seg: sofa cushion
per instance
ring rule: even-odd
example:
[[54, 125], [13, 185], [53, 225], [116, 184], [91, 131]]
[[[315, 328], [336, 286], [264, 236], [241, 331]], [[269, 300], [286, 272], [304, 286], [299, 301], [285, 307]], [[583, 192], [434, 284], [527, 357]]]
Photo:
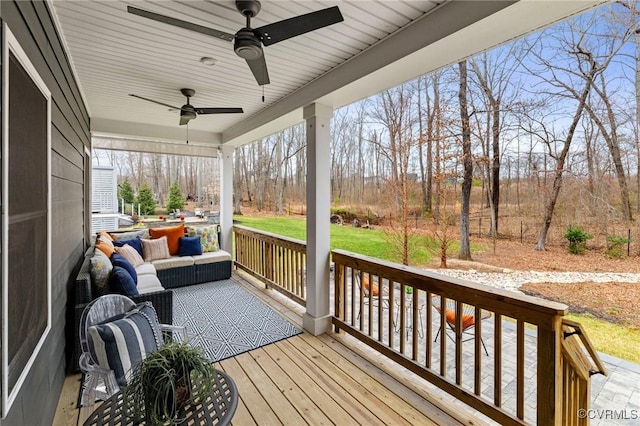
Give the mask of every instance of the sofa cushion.
[[90, 260], [89, 271], [93, 285], [95, 288], [98, 296], [108, 293], [109, 287], [109, 276], [112, 270], [113, 266], [109, 258], [100, 250], [96, 250]]
[[196, 265], [227, 261], [231, 261], [231, 255], [225, 251], [219, 250], [218, 251], [205, 253], [196, 256], [192, 256], [193, 260]]
[[142, 242], [144, 259], [146, 262], [150, 262], [154, 260], [163, 259], [171, 257], [167, 244], [167, 236], [162, 237], [154, 240], [149, 240], [141, 239]]
[[134, 268], [135, 268], [144, 263], [144, 259], [141, 256], [137, 251], [137, 250], [127, 244], [123, 245], [125, 246], [119, 247], [115, 247], [116, 253], [120, 254], [130, 262]]
[[172, 256], [172, 257], [165, 259], [154, 260], [152, 263], [156, 270], [163, 270], [175, 268], [186, 267], [194, 265], [194, 259], [190, 256], [179, 257], [177, 256]]
[[114, 266], [112, 271], [109, 277], [109, 288], [111, 292], [124, 295], [130, 297], [139, 295], [136, 284], [131, 275], [123, 267]]
[[114, 240], [113, 243], [115, 247], [121, 247], [125, 245], [126, 244], [134, 248], [140, 255], [141, 256], [143, 255], [141, 239], [138, 235], [134, 238], [130, 239], [122, 239]]
[[101, 236], [96, 240], [95, 247], [95, 248], [101, 251], [109, 258], [110, 258], [114, 251], [114, 245], [107, 237]]
[[111, 237], [115, 240], [119, 240], [124, 239], [122, 240], [132, 239], [136, 237], [140, 237], [142, 239], [148, 239], [150, 235], [147, 228], [141, 230], [117, 233], [115, 232], [110, 233]]
[[137, 289], [140, 294], [150, 293], [164, 290], [164, 288], [159, 280], [155, 274], [154, 275], [148, 274], [138, 275], [138, 280]]
[[202, 250], [203, 253], [210, 252], [214, 252], [219, 249], [218, 244], [218, 226], [205, 226], [201, 227], [186, 227], [186, 234], [191, 237], [195, 236], [199, 236], [201, 240]]
[[156, 270], [152, 263], [151, 263], [146, 262], [141, 264], [135, 268], [138, 275], [138, 276], [145, 275], [156, 275]]
[[149, 233], [152, 239], [158, 239], [162, 237], [166, 237], [170, 255], [177, 255], [179, 251], [179, 239], [185, 235], [184, 228], [184, 223], [176, 226], [159, 228], [150, 228]]
[[179, 240], [179, 256], [187, 256], [198, 255], [202, 254], [201, 238], [197, 236], [192, 237], [181, 237]]
[[161, 343], [161, 333], [156, 313], [151, 304], [147, 303], [139, 307], [135, 308], [119, 319], [88, 327], [88, 333], [91, 340], [92, 356], [100, 367], [114, 371], [117, 384], [124, 387], [131, 372], [141, 360], [145, 359], [148, 354], [155, 351]]
[[138, 283], [138, 278], [137, 273], [134, 267], [125, 257], [118, 253], [114, 253], [111, 258], [112, 265], [121, 267], [125, 269], [131, 276], [136, 284]]

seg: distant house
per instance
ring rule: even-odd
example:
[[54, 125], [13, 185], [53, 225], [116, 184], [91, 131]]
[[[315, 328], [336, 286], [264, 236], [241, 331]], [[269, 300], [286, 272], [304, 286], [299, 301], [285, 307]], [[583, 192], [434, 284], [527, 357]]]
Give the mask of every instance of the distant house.
[[118, 214], [117, 186], [117, 178], [115, 169], [111, 166], [101, 166], [93, 164], [92, 168], [91, 205], [92, 214], [91, 223], [91, 231], [93, 235], [99, 230], [118, 230]]

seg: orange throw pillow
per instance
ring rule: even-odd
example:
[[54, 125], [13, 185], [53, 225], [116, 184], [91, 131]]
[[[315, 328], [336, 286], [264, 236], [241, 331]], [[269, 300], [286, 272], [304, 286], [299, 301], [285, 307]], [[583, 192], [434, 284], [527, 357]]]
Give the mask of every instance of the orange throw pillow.
[[106, 258], [110, 258], [114, 251], [114, 247], [112, 243], [105, 239], [101, 239], [105, 237], [101, 237], [96, 241], [95, 246], [95, 248], [100, 250], [108, 257]]
[[179, 251], [179, 239], [185, 236], [184, 229], [184, 223], [176, 226], [159, 228], [150, 228], [149, 232], [152, 239], [157, 239], [166, 236], [168, 248], [171, 255], [177, 255]]
[[[369, 279], [368, 276], [364, 276], [363, 279], [363, 285], [366, 290], [369, 291], [370, 287]], [[372, 293], [374, 297], [378, 296], [379, 294], [378, 286], [374, 283]]]
[[111, 241], [115, 240], [113, 238], [108, 232], [104, 231], [100, 231], [99, 233], [98, 231], [98, 237], [101, 236], [103, 236], [110, 241]]
[[[474, 325], [475, 323], [473, 315], [467, 314], [462, 314], [462, 329], [464, 330]], [[456, 322], [456, 318], [454, 310], [446, 310], [446, 321], [451, 325], [455, 326]]]

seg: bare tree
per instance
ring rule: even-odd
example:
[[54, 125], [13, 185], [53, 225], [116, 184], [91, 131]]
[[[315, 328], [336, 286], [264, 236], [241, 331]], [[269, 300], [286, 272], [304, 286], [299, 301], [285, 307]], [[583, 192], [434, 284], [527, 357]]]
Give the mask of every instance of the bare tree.
[[[556, 161], [554, 178], [551, 193], [545, 204], [543, 222], [538, 237], [535, 250], [545, 251], [545, 245], [548, 232], [551, 225], [554, 211], [562, 185], [566, 159], [577, 128], [587, 104], [587, 99], [592, 88], [594, 79], [597, 73], [602, 71], [590, 55], [581, 50], [578, 44], [573, 54], [576, 61], [574, 65], [585, 76], [584, 85], [577, 100], [577, 105], [570, 125], [562, 142], [562, 148], [558, 154], [554, 152], [553, 147], [558, 140], [542, 120], [531, 120], [538, 123], [538, 131], [531, 128], [526, 130], [536, 134], [546, 145], [549, 156], [553, 157]], [[564, 80], [553, 67], [558, 65], [552, 65], [549, 61], [541, 60], [551, 72], [552, 77], [547, 81], [554, 86], [566, 86]], [[542, 59], [542, 55], [537, 55], [538, 59]]]
[[401, 260], [404, 265], [409, 265], [410, 228], [409, 211], [409, 169], [412, 153], [418, 141], [413, 132], [415, 118], [412, 112], [414, 89], [412, 85], [405, 84], [389, 90], [380, 94], [379, 100], [381, 109], [375, 116], [386, 128], [388, 135], [388, 144], [385, 150], [386, 155], [391, 161], [391, 178], [389, 182], [395, 193], [395, 198], [400, 219], [400, 232], [392, 228], [391, 235], [395, 234], [400, 236], [400, 244]]
[[526, 51], [519, 41], [490, 52], [485, 52], [470, 60], [475, 83], [481, 90], [486, 103], [481, 108], [486, 115], [487, 135], [483, 149], [488, 164], [487, 181], [487, 190], [488, 200], [491, 210], [490, 235], [497, 236], [499, 219], [501, 158], [502, 150], [501, 134], [503, 129], [503, 118], [518, 91], [513, 88], [514, 82], [514, 75], [519, 68], [520, 60]]
[[234, 155], [234, 176], [233, 180], [234, 186], [233, 194], [234, 204], [234, 210], [233, 214], [240, 215], [242, 214], [241, 210], [242, 190], [241, 160], [242, 155], [243, 151], [241, 148], [236, 148]]
[[459, 91], [459, 99], [462, 134], [463, 177], [461, 199], [460, 226], [460, 248], [458, 258], [471, 261], [469, 218], [470, 199], [473, 173], [473, 162], [471, 148], [471, 134], [469, 120], [469, 115], [467, 101], [467, 60], [458, 63], [460, 76]]

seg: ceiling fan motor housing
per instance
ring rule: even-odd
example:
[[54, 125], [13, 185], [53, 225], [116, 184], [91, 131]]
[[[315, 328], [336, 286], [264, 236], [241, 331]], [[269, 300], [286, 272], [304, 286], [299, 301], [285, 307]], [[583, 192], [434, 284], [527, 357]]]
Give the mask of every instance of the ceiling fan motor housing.
[[236, 33], [234, 44], [234, 48], [235, 52], [238, 56], [247, 60], [259, 59], [263, 54], [261, 42], [254, 34], [250, 28], [243, 28]]
[[[185, 117], [188, 119], [195, 119], [197, 116], [197, 114], [191, 105], [187, 104], [188, 105], [184, 105], [180, 111], [180, 115], [181, 117]], [[191, 107], [187, 110], [186, 107]]]

